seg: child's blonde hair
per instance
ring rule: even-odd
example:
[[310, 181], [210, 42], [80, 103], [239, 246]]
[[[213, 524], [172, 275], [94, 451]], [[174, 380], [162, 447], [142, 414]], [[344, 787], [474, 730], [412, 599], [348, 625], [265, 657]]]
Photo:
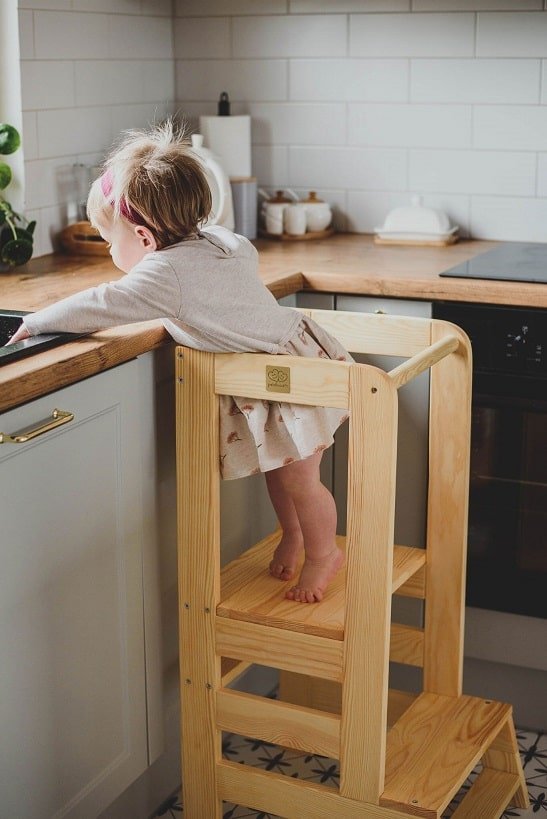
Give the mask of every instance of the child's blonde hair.
[[159, 248], [167, 247], [196, 232], [200, 224], [208, 218], [212, 205], [211, 191], [200, 161], [192, 152], [183, 130], [177, 130], [172, 120], [148, 130], [135, 130], [127, 132], [105, 161], [103, 175], [93, 183], [88, 197], [87, 210], [91, 223], [99, 227], [123, 216], [131, 221], [148, 227], [153, 234]]

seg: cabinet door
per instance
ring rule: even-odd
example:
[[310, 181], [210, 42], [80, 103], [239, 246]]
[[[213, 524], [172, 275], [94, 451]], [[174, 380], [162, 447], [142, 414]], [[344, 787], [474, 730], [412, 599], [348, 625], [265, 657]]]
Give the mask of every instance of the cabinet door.
[[0, 444], [1, 551], [0, 600], [0, 802], [2, 815], [39, 819], [92, 819], [140, 774], [147, 765], [142, 582], [142, 539], [140, 433], [136, 362], [130, 362], [0, 416], [0, 431], [10, 434], [49, 418], [54, 408], [74, 412], [73, 421], [26, 443]]

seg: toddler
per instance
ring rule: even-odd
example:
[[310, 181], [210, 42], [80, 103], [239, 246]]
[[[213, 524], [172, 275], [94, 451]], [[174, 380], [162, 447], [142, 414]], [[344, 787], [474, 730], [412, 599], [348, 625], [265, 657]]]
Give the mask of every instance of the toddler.
[[[336, 340], [300, 312], [280, 306], [258, 277], [258, 252], [248, 240], [221, 227], [202, 227], [211, 212], [211, 193], [200, 161], [169, 122], [148, 132], [130, 132], [106, 160], [104, 174], [92, 184], [87, 204], [89, 219], [109, 245], [114, 264], [126, 274], [118, 280], [90, 288], [25, 317], [10, 343], [41, 333], [58, 331], [89, 333], [117, 325], [160, 318], [176, 343], [211, 352], [257, 352], [352, 360]], [[270, 565], [271, 575], [284, 581], [293, 579], [302, 549], [306, 554], [300, 577], [286, 593], [288, 599], [305, 603], [320, 601], [329, 582], [343, 564], [343, 555], [335, 543], [336, 513], [333, 497], [320, 480], [319, 467], [323, 451], [332, 444], [334, 432], [347, 416], [343, 410], [220, 396], [220, 470], [225, 480], [262, 472], [282, 530], [282, 537]]]

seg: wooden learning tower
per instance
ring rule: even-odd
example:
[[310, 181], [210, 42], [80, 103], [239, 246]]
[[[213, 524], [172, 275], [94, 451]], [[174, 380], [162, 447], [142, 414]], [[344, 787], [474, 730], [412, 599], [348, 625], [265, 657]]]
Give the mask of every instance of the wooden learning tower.
[[[257, 354], [215, 354], [177, 347], [177, 444], [183, 804], [185, 819], [221, 819], [223, 800], [292, 819], [402, 819], [409, 816], [438, 819], [479, 761], [483, 768], [453, 816], [457, 819], [497, 819], [509, 803], [521, 808], [529, 805], [510, 705], [462, 694], [463, 630], [470, 425], [471, 357], [467, 336], [454, 325], [436, 320], [315, 310], [305, 312], [340, 340], [350, 352], [400, 356], [408, 360], [388, 373], [368, 365]], [[280, 532], [270, 535], [220, 571], [218, 397], [220, 393], [349, 409], [348, 492], [346, 563], [319, 604], [300, 604], [284, 599], [284, 583], [268, 575], [268, 565]], [[429, 474], [426, 550], [393, 543], [398, 388], [430, 367]], [[340, 789], [283, 776], [226, 760], [221, 754], [222, 730], [340, 760]], [[284, 702], [231, 690], [228, 684], [253, 663], [282, 670]], [[423, 692], [417, 695], [388, 689], [389, 660], [423, 667]], [[425, 600], [423, 630], [390, 622], [392, 593]], [[290, 372], [290, 393], [267, 390], [267, 368], [284, 365]]]

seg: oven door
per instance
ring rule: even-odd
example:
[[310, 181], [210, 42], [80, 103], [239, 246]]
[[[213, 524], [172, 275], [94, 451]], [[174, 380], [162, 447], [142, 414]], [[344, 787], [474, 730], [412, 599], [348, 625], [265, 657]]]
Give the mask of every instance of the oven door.
[[467, 605], [476, 607], [537, 617], [547, 618], [547, 384], [546, 380], [489, 373], [475, 375], [473, 399], [467, 585]]

